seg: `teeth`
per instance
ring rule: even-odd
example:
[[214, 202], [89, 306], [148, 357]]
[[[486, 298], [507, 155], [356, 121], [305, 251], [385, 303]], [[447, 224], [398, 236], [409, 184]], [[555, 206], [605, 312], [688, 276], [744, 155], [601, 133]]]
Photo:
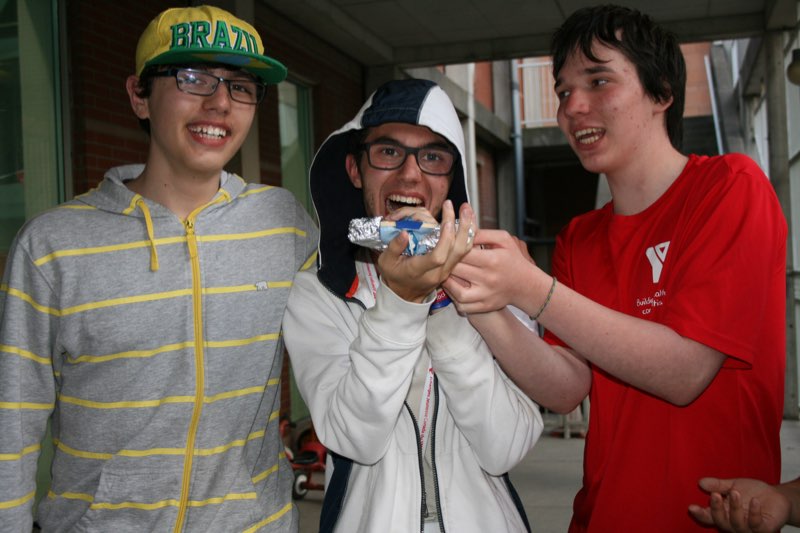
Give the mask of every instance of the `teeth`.
[[397, 203], [402, 203], [407, 205], [416, 206], [420, 205], [424, 202], [420, 198], [398, 195], [390, 195], [387, 200]]
[[222, 128], [211, 126], [194, 126], [189, 128], [193, 133], [200, 134], [204, 136], [219, 138], [223, 138], [227, 135], [227, 131]]
[[599, 128], [586, 128], [588, 129], [579, 130], [574, 132], [574, 136], [577, 141], [582, 144], [590, 144], [600, 139], [603, 130]]

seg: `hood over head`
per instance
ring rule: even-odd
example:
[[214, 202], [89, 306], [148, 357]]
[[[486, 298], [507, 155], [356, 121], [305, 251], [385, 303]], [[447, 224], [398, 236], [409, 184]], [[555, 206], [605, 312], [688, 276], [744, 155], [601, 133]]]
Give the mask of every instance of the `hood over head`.
[[346, 160], [353, 138], [365, 129], [393, 122], [424, 126], [448, 140], [457, 149], [459, 156], [455, 165], [448, 197], [456, 208], [468, 200], [466, 189], [464, 140], [460, 121], [452, 102], [443, 90], [432, 81], [419, 79], [392, 80], [382, 85], [370, 96], [354, 118], [329, 136], [315, 155], [310, 172], [310, 188], [320, 227], [318, 263], [318, 277], [323, 284], [340, 296], [344, 296], [354, 281], [355, 271], [354, 255], [358, 247], [348, 241], [348, 227], [350, 220], [367, 216], [364, 205], [363, 192], [352, 185], [346, 169]]

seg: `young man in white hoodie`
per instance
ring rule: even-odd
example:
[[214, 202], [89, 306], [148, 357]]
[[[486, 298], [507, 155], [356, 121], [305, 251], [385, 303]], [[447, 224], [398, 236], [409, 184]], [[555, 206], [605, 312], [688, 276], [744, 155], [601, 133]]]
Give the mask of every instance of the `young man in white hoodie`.
[[298, 517], [291, 500], [292, 474], [278, 433], [282, 352], [280, 323], [294, 274], [313, 258], [317, 235], [311, 220], [287, 190], [249, 183], [223, 169], [245, 140], [266, 86], [286, 78], [286, 67], [266, 56], [260, 36], [252, 26], [221, 9], [206, 6], [165, 10], [143, 31], [136, 52], [136, 72], [126, 83], [132, 108], [151, 136], [146, 164], [112, 168], [98, 188], [29, 221], [15, 240], [0, 294], [0, 531], [30, 531], [37, 456], [50, 414], [55, 447], [50, 491], [38, 506], [37, 521], [44, 531], [297, 531]]
[[[376, 89], [353, 120], [327, 138], [315, 157], [310, 174], [311, 190], [320, 223], [318, 273], [299, 273], [291, 293], [284, 323], [285, 339], [299, 389], [309, 407], [317, 435], [330, 452], [333, 471], [325, 494], [320, 527], [322, 532], [520, 532], [529, 530], [526, 515], [506, 473], [528, 453], [543, 429], [538, 407], [506, 377], [476, 330], [454, 308], [439, 289], [457, 261], [471, 248], [475, 225], [466, 197], [463, 132], [453, 105], [442, 89], [430, 81], [410, 79], [389, 82]], [[365, 217], [408, 218], [442, 224], [438, 245], [426, 255], [402, 255], [409, 238], [404, 232], [379, 254], [348, 242], [349, 220]], [[460, 207], [457, 230], [454, 207]]]

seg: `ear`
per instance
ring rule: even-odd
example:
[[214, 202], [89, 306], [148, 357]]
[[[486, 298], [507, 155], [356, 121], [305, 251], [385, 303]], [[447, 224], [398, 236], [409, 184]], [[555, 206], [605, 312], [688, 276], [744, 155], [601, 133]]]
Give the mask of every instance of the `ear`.
[[354, 187], [358, 189], [362, 189], [362, 178], [358, 162], [355, 155], [351, 154], [347, 154], [345, 163], [347, 172], [350, 180]]
[[673, 97], [669, 96], [668, 98], [661, 100], [656, 101], [655, 104], [656, 111], [665, 113], [673, 103]]
[[664, 92], [670, 96], [660, 99], [654, 99], [656, 106], [656, 111], [666, 113], [669, 108], [672, 104], [674, 99], [670, 85], [665, 81], [667, 80], [662, 80], [662, 85]]
[[139, 78], [134, 75], [130, 75], [126, 81], [126, 87], [129, 97], [131, 106], [136, 116], [140, 119], [149, 119], [149, 101], [147, 98], [143, 98], [137, 95], [137, 91]]

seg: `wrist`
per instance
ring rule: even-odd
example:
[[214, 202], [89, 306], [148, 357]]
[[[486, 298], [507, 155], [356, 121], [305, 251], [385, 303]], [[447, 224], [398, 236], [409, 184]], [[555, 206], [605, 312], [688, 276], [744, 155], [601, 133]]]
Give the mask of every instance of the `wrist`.
[[405, 287], [399, 286], [392, 281], [381, 276], [382, 283], [400, 298], [412, 303], [424, 303], [431, 293], [420, 294], [413, 290], [409, 290]]
[[790, 505], [790, 516], [787, 525], [800, 526], [800, 478], [791, 482], [784, 483], [780, 485], [776, 486], [776, 490], [784, 496], [788, 501]]
[[530, 319], [534, 321], [538, 320], [547, 309], [550, 303], [555, 290], [557, 284], [557, 280], [555, 276], [552, 276], [548, 287], [547, 292], [541, 304], [534, 313], [535, 314], [530, 315]]

